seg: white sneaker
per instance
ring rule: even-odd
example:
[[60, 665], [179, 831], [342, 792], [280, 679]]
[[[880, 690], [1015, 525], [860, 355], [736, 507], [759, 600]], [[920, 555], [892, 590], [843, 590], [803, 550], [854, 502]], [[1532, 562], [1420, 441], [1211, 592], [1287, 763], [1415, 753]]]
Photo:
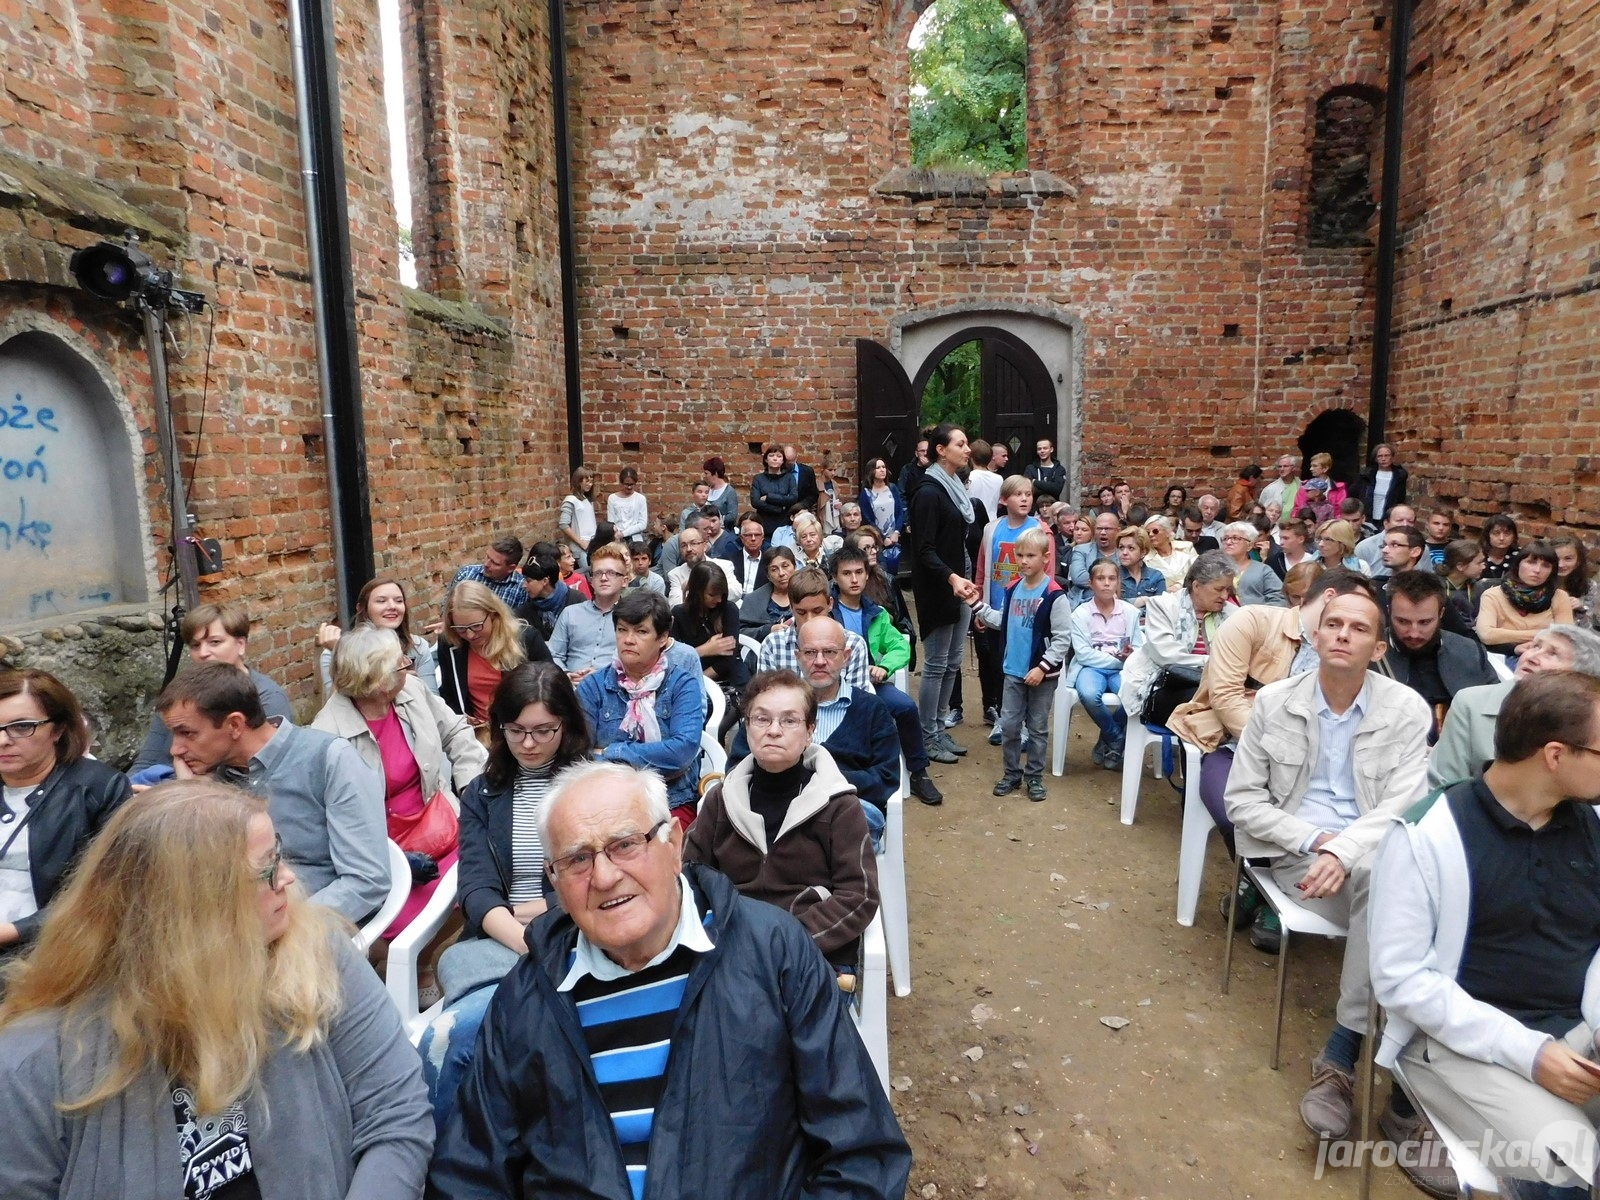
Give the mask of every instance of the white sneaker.
[[963, 713], [961, 707], [951, 709], [945, 716], [943, 723], [946, 728], [953, 728], [962, 724], [964, 719]]
[[997, 719], [993, 725], [988, 740], [989, 744], [995, 746], [1001, 745], [1003, 741], [1002, 730], [1002, 723]]

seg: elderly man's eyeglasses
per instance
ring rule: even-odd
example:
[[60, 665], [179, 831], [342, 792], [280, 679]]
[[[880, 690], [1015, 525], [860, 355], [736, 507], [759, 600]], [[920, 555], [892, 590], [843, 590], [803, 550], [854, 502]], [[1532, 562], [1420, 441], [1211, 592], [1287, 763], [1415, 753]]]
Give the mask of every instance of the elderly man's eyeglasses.
[[558, 736], [564, 727], [559, 723], [530, 727], [524, 727], [513, 724], [503, 725], [503, 731], [508, 741], [524, 742], [531, 741], [537, 744], [546, 744]]
[[273, 890], [277, 890], [279, 873], [284, 861], [284, 857], [281, 837], [275, 836], [273, 852], [267, 864], [255, 873], [255, 878]]
[[845, 653], [844, 649], [832, 647], [810, 647], [797, 650], [798, 657], [805, 660], [830, 660], [839, 658]]
[[52, 719], [44, 720], [18, 720], [0, 726], [0, 734], [4, 734], [7, 738], [13, 741], [19, 741], [31, 738], [40, 727], [57, 723]]
[[639, 860], [651, 842], [673, 820], [669, 818], [658, 823], [645, 832], [631, 834], [612, 840], [597, 850], [585, 849], [547, 862], [547, 868], [552, 880], [585, 878], [591, 873], [598, 854], [603, 854], [615, 865], [622, 865]]

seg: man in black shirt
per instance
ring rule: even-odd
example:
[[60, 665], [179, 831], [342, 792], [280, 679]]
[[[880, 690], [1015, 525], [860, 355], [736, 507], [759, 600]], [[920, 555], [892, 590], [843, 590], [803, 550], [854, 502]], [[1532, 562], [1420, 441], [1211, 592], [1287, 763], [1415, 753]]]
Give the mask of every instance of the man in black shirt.
[[1465, 688], [1496, 683], [1499, 678], [1480, 643], [1441, 627], [1448, 604], [1443, 580], [1433, 573], [1407, 569], [1392, 575], [1387, 585], [1389, 637], [1389, 652], [1373, 666], [1418, 692], [1435, 712], [1436, 734], [1457, 692]]
[[1377, 855], [1369, 903], [1372, 982], [1389, 1020], [1376, 1061], [1387, 1068], [1399, 1060], [1408, 1083], [1425, 1109], [1471, 1143], [1500, 1178], [1501, 1195], [1587, 1200], [1600, 1163], [1594, 1131], [1600, 1118], [1600, 1073], [1594, 1037], [1600, 1014], [1600, 815], [1600, 679], [1570, 671], [1551, 671], [1519, 681], [1505, 701], [1495, 728], [1495, 760], [1480, 778], [1455, 784], [1415, 805], [1387, 835]]

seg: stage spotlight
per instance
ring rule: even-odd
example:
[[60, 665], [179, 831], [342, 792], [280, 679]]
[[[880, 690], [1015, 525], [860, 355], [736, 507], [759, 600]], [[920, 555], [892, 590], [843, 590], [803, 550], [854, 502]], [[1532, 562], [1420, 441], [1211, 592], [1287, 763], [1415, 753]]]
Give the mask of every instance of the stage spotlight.
[[133, 299], [147, 299], [162, 305], [171, 289], [172, 275], [156, 267], [148, 256], [134, 247], [105, 242], [75, 252], [71, 259], [70, 268], [79, 285], [94, 296], [113, 302], [121, 302]]

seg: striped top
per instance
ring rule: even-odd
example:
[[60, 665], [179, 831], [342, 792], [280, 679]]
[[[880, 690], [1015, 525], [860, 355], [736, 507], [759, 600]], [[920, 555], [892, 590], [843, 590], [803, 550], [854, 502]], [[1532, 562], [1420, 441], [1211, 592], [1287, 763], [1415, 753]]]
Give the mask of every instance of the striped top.
[[602, 980], [587, 974], [578, 979], [571, 991], [596, 1077], [619, 1142], [634, 1200], [641, 1200], [644, 1193], [654, 1112], [663, 1090], [673, 1028], [697, 954], [688, 945], [680, 945], [664, 961], [614, 980]]
[[541, 897], [544, 893], [544, 852], [538, 836], [536, 822], [554, 775], [554, 763], [533, 769], [519, 766], [513, 789], [512, 836], [513, 871], [508, 900], [513, 905]]

